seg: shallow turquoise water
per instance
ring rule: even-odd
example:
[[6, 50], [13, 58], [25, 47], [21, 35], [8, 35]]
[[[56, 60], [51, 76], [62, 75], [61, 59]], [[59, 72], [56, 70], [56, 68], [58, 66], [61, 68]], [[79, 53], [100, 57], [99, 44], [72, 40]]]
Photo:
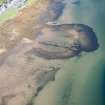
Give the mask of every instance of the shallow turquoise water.
[[64, 13], [60, 18], [58, 21], [65, 23], [81, 23], [86, 24], [93, 28], [97, 35], [99, 42], [100, 46], [98, 50], [94, 52], [90, 53], [84, 53], [79, 57], [67, 60], [64, 60], [64, 67], [56, 76], [56, 81], [54, 82], [49, 83], [46, 87], [40, 94], [35, 101], [35, 105], [105, 105], [105, 100], [104, 102], [105, 96], [105, 90], [104, 92], [105, 85], [104, 87], [105, 79], [105, 54], [104, 56], [105, 50], [105, 38], [104, 33], [105, 35], [105, 29], [104, 31], [105, 24], [104, 20], [105, 18], [105, 6], [104, 8], [105, 1], [103, 0], [80, 0], [80, 5], [75, 5], [71, 4], [69, 0], [68, 1], [67, 6], [65, 9]]

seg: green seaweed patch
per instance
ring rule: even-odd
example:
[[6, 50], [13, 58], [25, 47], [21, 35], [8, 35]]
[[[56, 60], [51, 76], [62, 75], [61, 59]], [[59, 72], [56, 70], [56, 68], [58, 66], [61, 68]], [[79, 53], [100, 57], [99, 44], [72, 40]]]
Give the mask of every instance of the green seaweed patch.
[[1, 5], [7, 1], [5, 0], [0, 0], [0, 5]]
[[[3, 22], [10, 19], [15, 17], [17, 14], [19, 10], [16, 8], [12, 8], [14, 7], [10, 8], [0, 15], [0, 22]], [[35, 1], [38, 1], [36, 0], [28, 0], [26, 4], [26, 6], [31, 4]], [[0, 0], [0, 4], [3, 4], [5, 1], [6, 0]]]
[[0, 22], [3, 22], [16, 16], [16, 15], [18, 11], [16, 8], [9, 8], [8, 10], [1, 14], [3, 15], [0, 15]]

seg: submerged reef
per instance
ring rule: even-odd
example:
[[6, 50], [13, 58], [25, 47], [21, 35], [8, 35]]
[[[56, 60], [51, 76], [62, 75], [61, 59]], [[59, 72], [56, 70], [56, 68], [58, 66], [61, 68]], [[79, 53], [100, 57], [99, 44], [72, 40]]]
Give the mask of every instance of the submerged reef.
[[71, 0], [71, 3], [75, 5], [79, 5], [80, 4], [80, 0]]
[[97, 49], [99, 45], [98, 44], [97, 38], [95, 32], [89, 26], [82, 24], [64, 24], [58, 25], [54, 24], [50, 25], [47, 24], [42, 30], [40, 35], [39, 36], [36, 40], [36, 42], [34, 48], [29, 52], [32, 52], [36, 54], [38, 56], [49, 59], [54, 59], [69, 58], [75, 56], [76, 56], [82, 52], [82, 51], [89, 52], [93, 51]]

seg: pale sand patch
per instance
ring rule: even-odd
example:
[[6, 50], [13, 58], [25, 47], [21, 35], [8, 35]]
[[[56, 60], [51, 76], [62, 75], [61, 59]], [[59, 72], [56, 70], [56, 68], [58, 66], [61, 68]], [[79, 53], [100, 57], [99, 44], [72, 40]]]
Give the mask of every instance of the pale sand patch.
[[28, 38], [24, 37], [22, 40], [23, 43], [32, 43], [33, 41]]
[[0, 54], [2, 54], [6, 52], [8, 50], [4, 48], [0, 48]]

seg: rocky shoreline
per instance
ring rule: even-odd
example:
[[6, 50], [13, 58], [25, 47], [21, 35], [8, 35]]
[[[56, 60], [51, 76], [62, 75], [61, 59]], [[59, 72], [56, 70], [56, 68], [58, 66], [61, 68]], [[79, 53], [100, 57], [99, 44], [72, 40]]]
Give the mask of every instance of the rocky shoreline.
[[0, 14], [1, 14], [7, 10], [12, 7], [18, 8], [22, 8], [25, 4], [27, 0], [7, 0], [3, 2], [0, 6]]

